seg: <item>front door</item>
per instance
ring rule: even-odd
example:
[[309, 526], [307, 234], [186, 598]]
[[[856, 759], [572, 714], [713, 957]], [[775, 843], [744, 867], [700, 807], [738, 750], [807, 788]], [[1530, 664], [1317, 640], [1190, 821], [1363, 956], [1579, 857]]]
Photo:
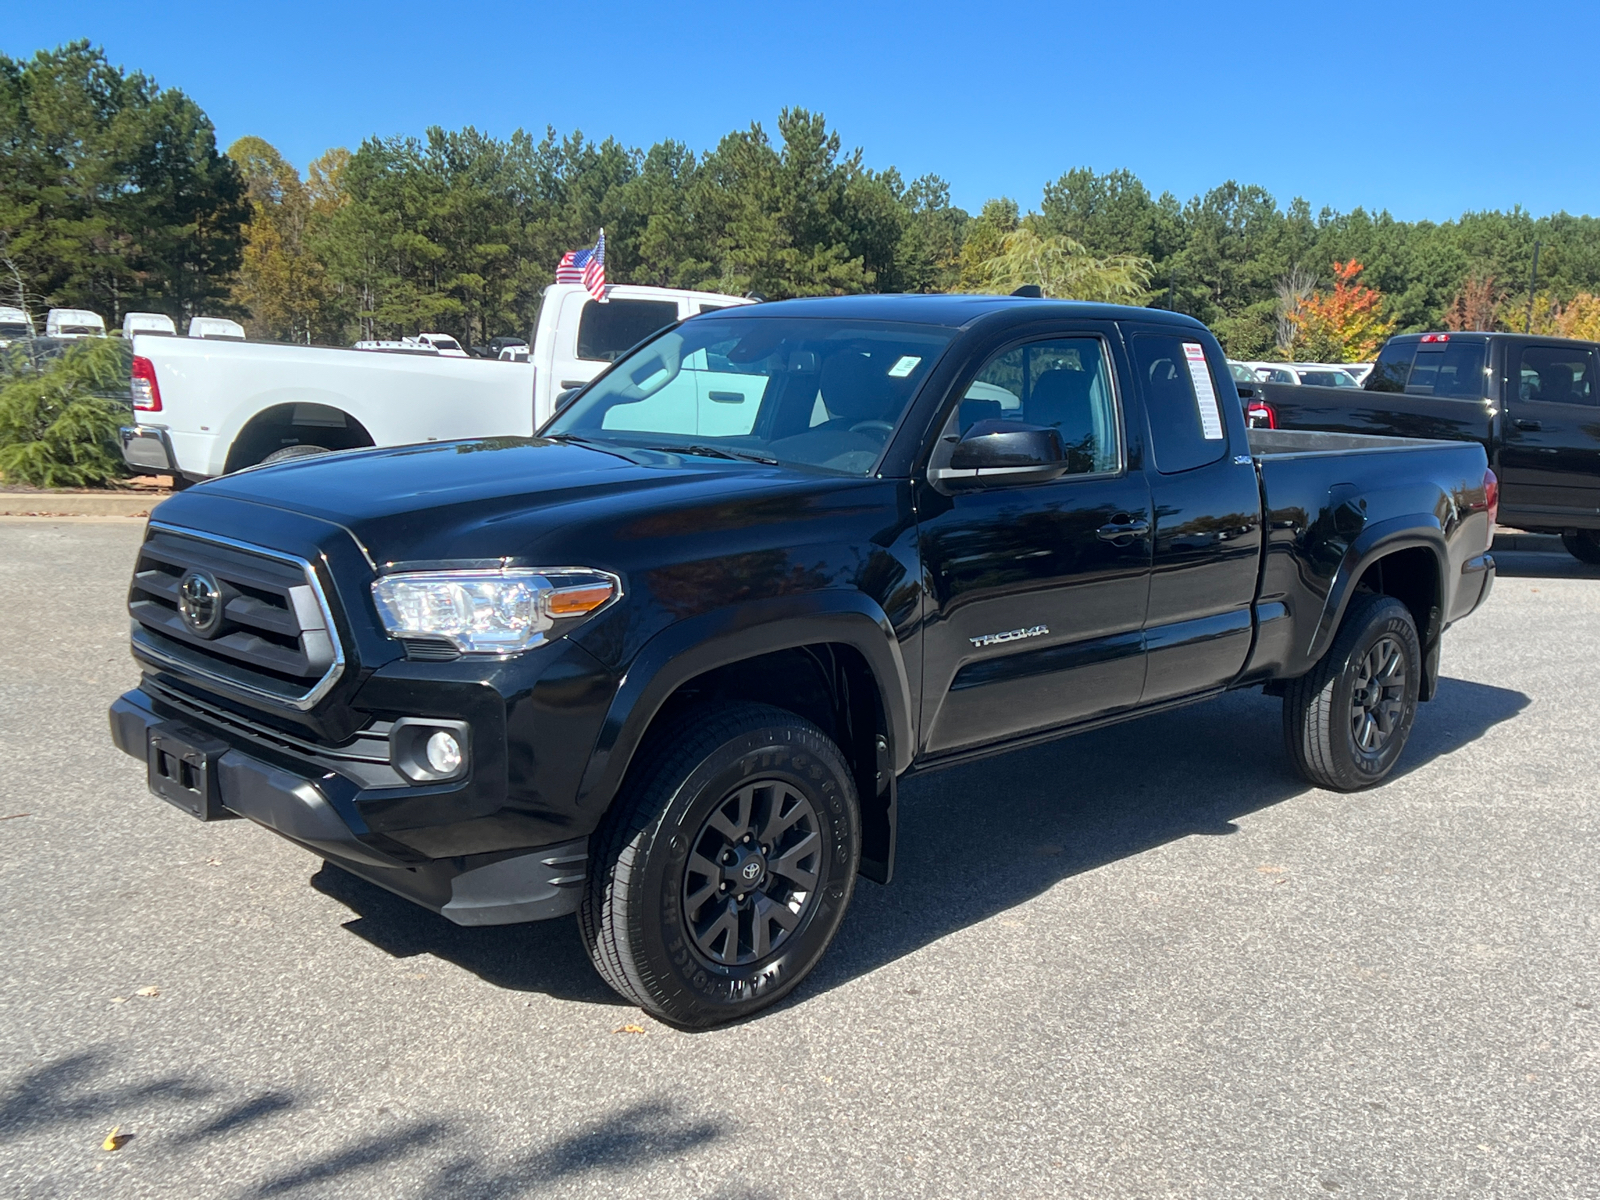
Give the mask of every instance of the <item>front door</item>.
[[920, 548], [932, 605], [924, 640], [923, 752], [938, 755], [1127, 708], [1138, 703], [1144, 679], [1143, 627], [1151, 564], [1149, 492], [1139, 458], [1142, 440], [1130, 439], [1113, 367], [1114, 345], [1104, 331], [1085, 326], [999, 350], [962, 388], [963, 398], [950, 414], [931, 465], [977, 420], [1013, 420], [1058, 428], [1069, 453], [1069, 471], [1053, 481], [944, 494], [925, 479], [917, 483]]
[[1547, 526], [1571, 519], [1580, 527], [1593, 527], [1600, 518], [1600, 390], [1595, 351], [1581, 345], [1512, 342], [1507, 348], [1506, 377], [1506, 412], [1502, 420], [1503, 440], [1498, 466], [1506, 501], [1502, 506], [1502, 520], [1511, 525], [1519, 520], [1531, 526]]

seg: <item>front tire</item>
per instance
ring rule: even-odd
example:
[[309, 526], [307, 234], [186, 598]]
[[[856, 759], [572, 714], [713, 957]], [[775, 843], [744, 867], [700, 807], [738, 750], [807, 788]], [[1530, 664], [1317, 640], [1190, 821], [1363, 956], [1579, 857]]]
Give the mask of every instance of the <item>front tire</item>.
[[598, 972], [618, 993], [666, 1023], [699, 1029], [746, 1017], [777, 1002], [805, 978], [830, 944], [853, 893], [860, 852], [860, 814], [852, 774], [838, 748], [819, 728], [789, 712], [765, 705], [743, 704], [698, 709], [656, 735], [595, 837], [590, 878], [579, 912], [580, 928]]
[[1600, 565], [1600, 535], [1591, 529], [1562, 534], [1562, 543], [1569, 553], [1580, 561], [1592, 565]]
[[1422, 656], [1414, 620], [1406, 606], [1393, 597], [1368, 593], [1354, 597], [1330, 649], [1309, 673], [1287, 684], [1284, 694], [1284, 727], [1286, 748], [1298, 771], [1315, 786], [1348, 793], [1377, 785], [1391, 772], [1409, 736], [1415, 716], [1422, 672]]

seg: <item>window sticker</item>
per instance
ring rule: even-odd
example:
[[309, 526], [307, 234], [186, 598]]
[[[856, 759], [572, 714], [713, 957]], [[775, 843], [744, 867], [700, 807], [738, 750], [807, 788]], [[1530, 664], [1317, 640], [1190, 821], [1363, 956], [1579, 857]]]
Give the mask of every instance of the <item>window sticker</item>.
[[1200, 343], [1184, 342], [1183, 346], [1196, 398], [1204, 440], [1222, 440], [1225, 435], [1203, 347]]
[[889, 370], [888, 375], [893, 378], [904, 378], [910, 375], [911, 373], [921, 361], [920, 356], [913, 356], [907, 355], [899, 358]]

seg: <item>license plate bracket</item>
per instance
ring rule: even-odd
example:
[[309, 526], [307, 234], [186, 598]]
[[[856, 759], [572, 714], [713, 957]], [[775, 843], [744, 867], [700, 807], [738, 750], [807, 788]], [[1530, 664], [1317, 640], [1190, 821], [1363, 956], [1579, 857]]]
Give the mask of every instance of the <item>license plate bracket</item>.
[[216, 767], [217, 761], [229, 748], [227, 744], [186, 725], [169, 722], [150, 727], [147, 745], [148, 784], [152, 793], [202, 821], [229, 819], [236, 815], [223, 807], [220, 798]]

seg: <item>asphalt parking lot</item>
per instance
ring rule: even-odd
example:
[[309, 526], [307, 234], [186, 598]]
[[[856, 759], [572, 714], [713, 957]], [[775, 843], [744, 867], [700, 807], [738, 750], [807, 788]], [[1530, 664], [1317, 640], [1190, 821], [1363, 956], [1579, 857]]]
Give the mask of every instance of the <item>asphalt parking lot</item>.
[[[358, 881], [243, 821], [204, 826], [146, 795], [142, 768], [110, 746], [103, 711], [134, 680], [122, 599], [142, 521], [0, 520], [0, 747], [0, 1194], [18, 1197], [452, 1197], [601, 1196], [1592, 1197], [1600, 1192], [1600, 805], [1597, 800], [1600, 572], [1557, 554], [1507, 552], [1490, 605], [1447, 635], [1440, 699], [1424, 707], [1397, 779], [1355, 797], [1306, 789], [1280, 749], [1278, 703], [1251, 692], [911, 782], [903, 789], [899, 879], [887, 889], [863, 882], [836, 944], [813, 978], [778, 1010], [735, 1029], [684, 1035], [626, 1008], [589, 969], [572, 922], [466, 931]], [[114, 1125], [126, 1139], [114, 1153], [100, 1147]]]

